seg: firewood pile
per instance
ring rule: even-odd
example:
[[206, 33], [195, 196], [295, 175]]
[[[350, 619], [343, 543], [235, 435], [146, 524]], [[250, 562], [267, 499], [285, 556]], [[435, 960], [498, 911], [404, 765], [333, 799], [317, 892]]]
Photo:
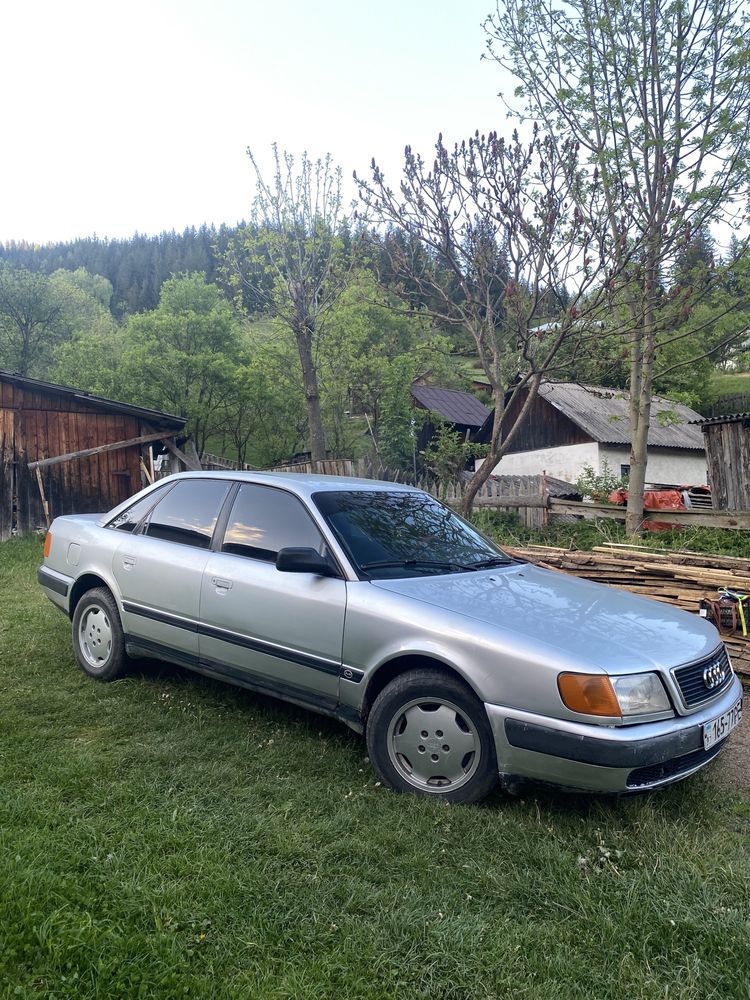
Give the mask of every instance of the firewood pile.
[[[538, 545], [520, 548], [503, 546], [509, 553], [546, 568], [559, 570], [671, 604], [697, 614], [702, 599], [715, 600], [721, 587], [750, 594], [750, 559], [665, 550], [657, 551], [634, 545], [606, 544], [589, 551], [577, 551]], [[748, 637], [744, 637], [739, 628], [731, 634], [722, 634], [737, 672], [750, 684], [750, 606], [746, 605], [748, 620]]]

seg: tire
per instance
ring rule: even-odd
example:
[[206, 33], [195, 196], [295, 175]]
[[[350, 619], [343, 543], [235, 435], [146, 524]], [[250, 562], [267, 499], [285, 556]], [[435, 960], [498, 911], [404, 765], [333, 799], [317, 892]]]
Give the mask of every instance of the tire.
[[464, 683], [436, 669], [420, 668], [406, 672], [389, 683], [375, 700], [367, 722], [367, 742], [370, 759], [383, 782], [396, 791], [428, 796], [458, 803], [476, 802], [486, 797], [499, 780], [493, 735], [483, 705]]
[[90, 590], [78, 601], [72, 620], [72, 637], [74, 653], [82, 670], [91, 677], [104, 682], [112, 681], [124, 674], [129, 664], [129, 660], [125, 652], [124, 636], [116, 603], [110, 591], [103, 587]]

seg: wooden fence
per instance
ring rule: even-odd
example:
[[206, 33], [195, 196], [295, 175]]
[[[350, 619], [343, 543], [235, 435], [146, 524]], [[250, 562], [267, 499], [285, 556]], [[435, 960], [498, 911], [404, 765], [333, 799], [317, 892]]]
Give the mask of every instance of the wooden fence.
[[[644, 509], [643, 519], [648, 521], [678, 525], [723, 528], [738, 530], [750, 530], [750, 511], [688, 511]], [[550, 515], [572, 515], [579, 518], [594, 519], [607, 519], [624, 521], [626, 516], [626, 507], [607, 504], [581, 502], [549, 498], [548, 503]]]
[[201, 465], [204, 470], [216, 471], [227, 470], [238, 471], [236, 470], [251, 471], [256, 471], [257, 467], [246, 463], [242, 464], [211, 453], [204, 453], [200, 457]]
[[[527, 527], [544, 527], [550, 517], [564, 517], [571, 520], [588, 519], [626, 520], [625, 506], [571, 500], [550, 495], [546, 476], [499, 476], [491, 479], [479, 490], [474, 500], [474, 507], [504, 510], [517, 515]], [[384, 467], [365, 459], [331, 459], [318, 464], [318, 474], [377, 479], [408, 484], [429, 492], [453, 507], [460, 507], [466, 486], [464, 481], [441, 484], [431, 478], [414, 476], [411, 471]], [[710, 527], [737, 530], [750, 530], [750, 511], [674, 510], [644, 510], [642, 520], [676, 525]], [[203, 455], [203, 467], [211, 469], [239, 469], [239, 465], [213, 455]], [[305, 462], [274, 467], [271, 471], [302, 473], [313, 473], [313, 463]], [[248, 464], [243, 469], [253, 469]]]
[[721, 416], [731, 414], [750, 412], [750, 393], [745, 393], [729, 396], [724, 396], [718, 399], [709, 409], [709, 416]]

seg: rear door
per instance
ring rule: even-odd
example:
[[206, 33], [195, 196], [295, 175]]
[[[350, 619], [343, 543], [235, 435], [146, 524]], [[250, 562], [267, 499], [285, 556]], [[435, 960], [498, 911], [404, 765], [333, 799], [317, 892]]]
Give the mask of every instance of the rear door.
[[[202, 575], [210, 554], [209, 549], [221, 507], [232, 485], [228, 480], [186, 479], [167, 489], [150, 512], [133, 510], [129, 522], [127, 510], [113, 527], [124, 532], [124, 538], [114, 554], [113, 572], [121, 593], [123, 605], [123, 627], [129, 639], [155, 654], [195, 666], [198, 661], [198, 621]], [[132, 532], [134, 517], [141, 523], [136, 532]]]
[[279, 572], [274, 563], [280, 547], [307, 546], [323, 553], [326, 545], [310, 513], [298, 498], [282, 489], [244, 482], [240, 487], [229, 512], [224, 535], [207, 561], [202, 577], [199, 645], [202, 664], [280, 695], [330, 708], [337, 704], [346, 600], [345, 580], [308, 573]]

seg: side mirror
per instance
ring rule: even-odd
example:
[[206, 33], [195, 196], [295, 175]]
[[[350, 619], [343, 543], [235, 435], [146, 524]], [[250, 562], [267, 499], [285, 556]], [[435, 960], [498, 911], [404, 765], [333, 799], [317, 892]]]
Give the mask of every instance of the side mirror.
[[333, 576], [333, 569], [327, 558], [321, 555], [313, 547], [285, 547], [278, 552], [276, 560], [276, 568], [280, 571], [286, 572], [311, 573], [323, 576]]

